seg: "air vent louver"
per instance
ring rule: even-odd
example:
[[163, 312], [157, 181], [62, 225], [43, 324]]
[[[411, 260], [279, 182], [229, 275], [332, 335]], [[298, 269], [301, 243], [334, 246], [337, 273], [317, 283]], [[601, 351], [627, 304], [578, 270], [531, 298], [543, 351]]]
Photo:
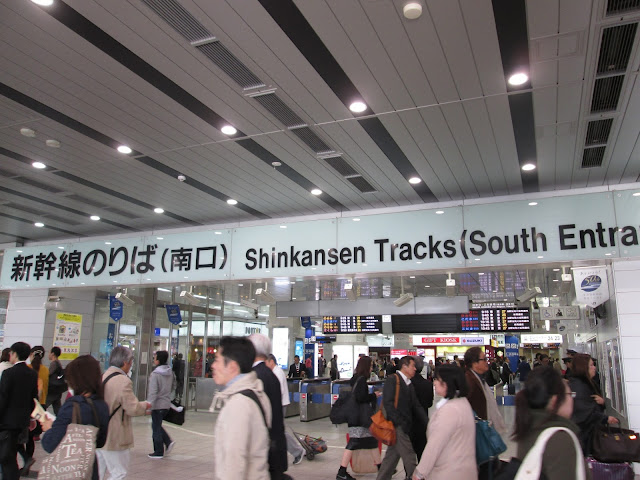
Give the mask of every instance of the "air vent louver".
[[129, 211], [127, 211], [113, 207], [108, 207], [105, 209], [117, 215], [122, 216], [126, 218], [133, 219], [140, 218], [140, 216], [133, 213]]
[[14, 177], [13, 180], [21, 182], [34, 187], [42, 189], [51, 193], [59, 193], [64, 191], [38, 181], [23, 177]]
[[584, 150], [583, 154], [582, 163], [582, 168], [591, 168], [598, 167], [602, 166], [606, 146], [602, 146], [598, 147], [590, 148]]
[[274, 93], [267, 93], [269, 94], [257, 95], [252, 97], [266, 109], [270, 113], [288, 128], [297, 128], [308, 125], [294, 112]]
[[617, 14], [628, 11], [640, 9], [640, 0], [608, 0], [607, 5], [607, 15]]
[[585, 146], [589, 146], [601, 144], [606, 144], [608, 140], [613, 120], [612, 118], [588, 122], [586, 138], [585, 142]]
[[363, 193], [371, 193], [376, 192], [376, 189], [363, 178], [364, 177], [358, 176], [360, 177], [350, 177], [346, 179], [350, 182]]
[[597, 74], [603, 74], [620, 73], [626, 71], [634, 41], [637, 28], [637, 22], [604, 29], [601, 44], [597, 69]]
[[327, 158], [324, 160], [342, 176], [347, 178], [361, 175], [340, 156]]
[[212, 37], [212, 34], [203, 26], [179, 3], [174, 0], [143, 0], [144, 3], [188, 41], [191, 43], [202, 41]]
[[201, 52], [245, 90], [250, 89], [263, 87], [266, 85], [254, 74], [237, 58], [223, 45], [218, 41], [204, 44], [196, 47]]
[[75, 221], [71, 221], [70, 222], [69, 217], [61, 217], [54, 215], [47, 214], [45, 218], [48, 219], [65, 224], [73, 226], [76, 226], [80, 224], [79, 222]]
[[69, 199], [80, 202], [81, 203], [93, 206], [99, 208], [104, 208], [107, 206], [106, 205], [95, 200], [80, 195], [74, 194], [70, 194], [72, 195], [67, 195], [66, 198]]
[[624, 78], [624, 75], [619, 75], [617, 76], [606, 77], [596, 79], [594, 89], [591, 107], [591, 113], [593, 113], [616, 110]]
[[292, 129], [291, 132], [293, 133], [308, 146], [318, 155], [323, 154], [327, 154], [335, 151], [321, 139], [308, 127], [301, 127], [303, 128]]

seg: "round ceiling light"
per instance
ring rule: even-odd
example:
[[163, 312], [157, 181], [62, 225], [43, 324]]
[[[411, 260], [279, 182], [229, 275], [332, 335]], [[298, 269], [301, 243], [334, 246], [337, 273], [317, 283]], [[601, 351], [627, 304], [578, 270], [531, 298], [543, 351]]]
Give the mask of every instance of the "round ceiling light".
[[273, 167], [280, 167], [282, 164], [282, 162], [278, 161], [275, 161], [271, 162], [271, 164]]
[[46, 146], [53, 148], [60, 148], [61, 144], [59, 141], [52, 139], [47, 139], [45, 142]]
[[24, 136], [29, 137], [34, 137], [36, 136], [36, 132], [32, 129], [24, 127], [20, 129], [20, 133]]
[[53, 0], [30, 0], [34, 3], [41, 6], [50, 6], [54, 3]]
[[35, 227], [39, 227], [40, 228], [45, 226], [44, 223], [39, 222], [35, 222], [34, 225]]
[[32, 166], [37, 169], [45, 169], [46, 167], [47, 166], [43, 163], [38, 161], [36, 161], [32, 163]]
[[159, 207], [155, 208], [154, 207], [154, 211], [156, 214], [160, 214], [164, 213], [164, 209]]
[[311, 192], [312, 194], [317, 196], [322, 194], [323, 193], [322, 190], [315, 188], [316, 189], [312, 189]]
[[117, 147], [118, 152], [122, 153], [123, 154], [128, 154], [132, 153], [132, 149], [129, 147], [125, 145], [121, 145]]
[[227, 202], [229, 205], [235, 205], [239, 202], [237, 200], [233, 199], [228, 199]]
[[520, 72], [512, 75], [509, 77], [508, 82], [510, 85], [517, 86], [522, 85], [528, 81], [529, 79], [528, 75]]
[[528, 163], [524, 165], [520, 168], [524, 171], [531, 171], [536, 169], [536, 167], [534, 164]]
[[412, 177], [408, 180], [410, 184], [418, 184], [422, 181], [421, 178], [417, 177]]
[[529, 202], [528, 205], [530, 206], [534, 206], [538, 205], [538, 202]]
[[96, 215], [91, 215], [90, 218], [92, 221], [99, 221], [100, 219], [100, 217]]
[[355, 113], [360, 113], [364, 112], [367, 108], [367, 106], [364, 102], [360, 101], [356, 101], [352, 103], [351, 103], [349, 107], [350, 110]]
[[221, 132], [226, 135], [234, 135], [237, 133], [237, 129], [234, 127], [230, 125], [226, 125], [221, 128]]
[[406, 18], [411, 20], [416, 19], [420, 17], [422, 13], [422, 4], [415, 2], [406, 4], [403, 8], [403, 13]]

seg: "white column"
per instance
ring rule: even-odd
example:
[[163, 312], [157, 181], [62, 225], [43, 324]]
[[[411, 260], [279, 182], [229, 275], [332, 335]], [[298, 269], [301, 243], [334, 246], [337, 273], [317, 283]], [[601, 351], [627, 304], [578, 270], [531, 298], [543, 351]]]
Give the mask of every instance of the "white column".
[[27, 343], [32, 346], [38, 345], [42, 345], [45, 327], [46, 313], [44, 306], [48, 296], [48, 289], [29, 289], [25, 290], [15, 290], [10, 293], [5, 326], [4, 343], [4, 348], [8, 348], [15, 342], [22, 341]]

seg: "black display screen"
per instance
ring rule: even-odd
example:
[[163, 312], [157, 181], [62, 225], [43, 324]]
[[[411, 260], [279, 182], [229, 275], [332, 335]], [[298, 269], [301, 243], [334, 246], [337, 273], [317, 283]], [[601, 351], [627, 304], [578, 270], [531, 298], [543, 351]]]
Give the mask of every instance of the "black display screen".
[[529, 309], [505, 308], [490, 308], [488, 309], [470, 310], [468, 313], [460, 315], [460, 329], [464, 332], [470, 331], [481, 332], [531, 331], [530, 313]]
[[392, 315], [392, 333], [450, 333], [458, 331], [459, 327], [459, 316], [456, 314], [416, 314], [412, 315]]
[[323, 316], [323, 334], [356, 333], [381, 333], [381, 325], [382, 315], [352, 315], [350, 316]]

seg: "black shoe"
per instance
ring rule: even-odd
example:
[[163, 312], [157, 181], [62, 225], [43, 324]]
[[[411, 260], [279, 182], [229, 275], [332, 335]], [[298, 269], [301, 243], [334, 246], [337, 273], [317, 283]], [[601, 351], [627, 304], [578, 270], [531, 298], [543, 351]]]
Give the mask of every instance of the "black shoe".
[[23, 468], [19, 471], [20, 476], [25, 476], [29, 475], [30, 470], [31, 466], [35, 463], [35, 459], [32, 457], [25, 460]]
[[161, 459], [163, 458], [163, 454], [151, 453], [147, 455], [149, 456], [148, 457], [152, 459]]
[[357, 480], [347, 472], [345, 472], [344, 475], [339, 473], [336, 476], [336, 480]]

